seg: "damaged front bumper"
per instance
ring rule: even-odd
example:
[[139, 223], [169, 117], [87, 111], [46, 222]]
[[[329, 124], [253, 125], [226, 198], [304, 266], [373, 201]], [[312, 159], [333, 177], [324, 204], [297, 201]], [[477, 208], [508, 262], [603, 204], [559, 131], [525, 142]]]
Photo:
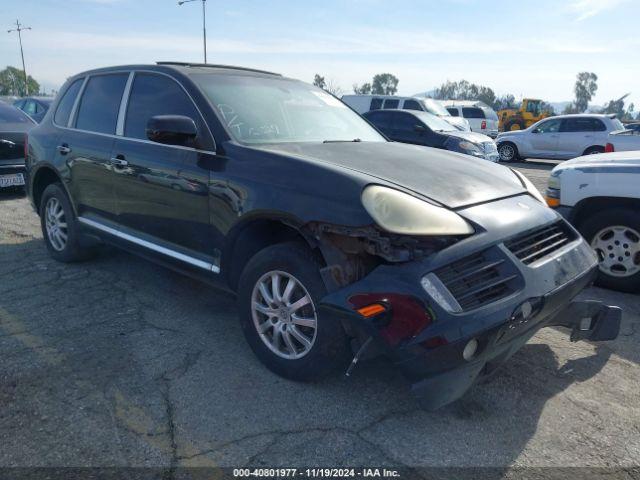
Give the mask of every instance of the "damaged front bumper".
[[[423, 400], [425, 408], [434, 409], [456, 400], [482, 376], [491, 372], [515, 353], [543, 326], [559, 326], [571, 328], [571, 340], [612, 340], [618, 336], [621, 310], [593, 301], [572, 301], [577, 294], [592, 283], [597, 272], [597, 258], [581, 236], [554, 212], [528, 197], [522, 196], [469, 208], [458, 213], [484, 227], [484, 231], [423, 259], [405, 263], [381, 265], [362, 279], [327, 295], [320, 303], [320, 314], [338, 317], [367, 350], [380, 352], [389, 357], [412, 383], [412, 390]], [[369, 318], [357, 312], [360, 307], [371, 304], [384, 305], [385, 311]], [[518, 218], [519, 206], [526, 212]]]

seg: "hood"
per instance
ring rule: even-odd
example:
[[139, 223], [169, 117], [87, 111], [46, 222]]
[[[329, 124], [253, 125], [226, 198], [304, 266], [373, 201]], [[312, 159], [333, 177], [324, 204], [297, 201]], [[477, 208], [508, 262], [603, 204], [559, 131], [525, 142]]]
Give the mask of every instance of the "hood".
[[456, 127], [462, 128], [464, 132], [465, 131], [470, 131], [470, 127], [468, 121], [461, 117], [447, 116], [442, 116], [444, 117], [439, 117], [446, 121], [450, 124]]
[[448, 132], [442, 132], [443, 135], [454, 136], [468, 141], [474, 143], [478, 144], [482, 144], [488, 142], [494, 143], [492, 139], [486, 135], [479, 133], [475, 132], [459, 131], [450, 131]]
[[556, 166], [552, 171], [559, 172], [566, 169], [572, 169], [584, 167], [599, 167], [608, 168], [627, 167], [631, 166], [636, 167], [640, 167], [640, 151], [623, 151], [616, 152], [581, 156], [564, 162]]
[[526, 192], [520, 181], [512, 171], [506, 167], [490, 162], [479, 162], [473, 157], [443, 150], [394, 142], [345, 142], [323, 144], [313, 143], [280, 144], [257, 147], [263, 150], [302, 158], [306, 160], [334, 164], [372, 177], [370, 183], [376, 183], [375, 179], [394, 184], [421, 195], [450, 208], [458, 208], [472, 204], [481, 203]]
[[496, 139], [496, 141], [498, 141], [508, 137], [511, 137], [523, 135], [526, 132], [528, 132], [529, 128], [522, 130], [517, 130], [499, 133]]

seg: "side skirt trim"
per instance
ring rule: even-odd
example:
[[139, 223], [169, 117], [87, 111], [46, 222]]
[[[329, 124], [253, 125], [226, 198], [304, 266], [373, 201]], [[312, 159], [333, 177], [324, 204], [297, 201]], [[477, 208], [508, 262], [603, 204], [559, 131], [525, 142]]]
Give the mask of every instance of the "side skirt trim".
[[220, 267], [211, 263], [192, 257], [176, 251], [157, 244], [126, 233], [93, 220], [83, 217], [78, 217], [79, 222], [83, 224], [148, 249], [203, 269], [217, 274], [220, 273]]

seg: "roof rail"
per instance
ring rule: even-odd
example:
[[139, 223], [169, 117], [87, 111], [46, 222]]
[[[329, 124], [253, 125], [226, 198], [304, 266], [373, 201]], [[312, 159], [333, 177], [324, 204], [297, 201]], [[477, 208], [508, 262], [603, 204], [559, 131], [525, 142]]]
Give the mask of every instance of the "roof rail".
[[228, 65], [201, 63], [182, 62], [172, 61], [159, 61], [155, 63], [158, 65], [169, 65], [193, 67], [202, 67], [217, 68], [238, 70], [252, 72], [260, 73], [278, 76], [282, 76], [281, 74], [262, 70], [245, 67], [234, 66]]

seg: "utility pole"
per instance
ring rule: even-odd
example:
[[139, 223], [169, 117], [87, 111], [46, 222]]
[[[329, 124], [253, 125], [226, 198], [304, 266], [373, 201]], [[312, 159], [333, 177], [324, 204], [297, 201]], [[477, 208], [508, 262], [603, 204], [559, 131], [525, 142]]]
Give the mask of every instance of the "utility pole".
[[[207, 50], [206, 27], [206, 0], [199, 0], [202, 1], [203, 26], [203, 35], [204, 57], [204, 63], [207, 64]], [[197, 0], [179, 0], [178, 5], [180, 6], [186, 3], [190, 3], [194, 1], [199, 1]]]
[[21, 30], [31, 30], [31, 27], [25, 27], [21, 24], [20, 24], [19, 20], [16, 20], [16, 29], [12, 29], [7, 31], [9, 33], [16, 32], [18, 33], [20, 49], [21, 56], [23, 69], [25, 88], [25, 96], [29, 96], [28, 85], [28, 79], [25, 65], [23, 49], [21, 38]]

